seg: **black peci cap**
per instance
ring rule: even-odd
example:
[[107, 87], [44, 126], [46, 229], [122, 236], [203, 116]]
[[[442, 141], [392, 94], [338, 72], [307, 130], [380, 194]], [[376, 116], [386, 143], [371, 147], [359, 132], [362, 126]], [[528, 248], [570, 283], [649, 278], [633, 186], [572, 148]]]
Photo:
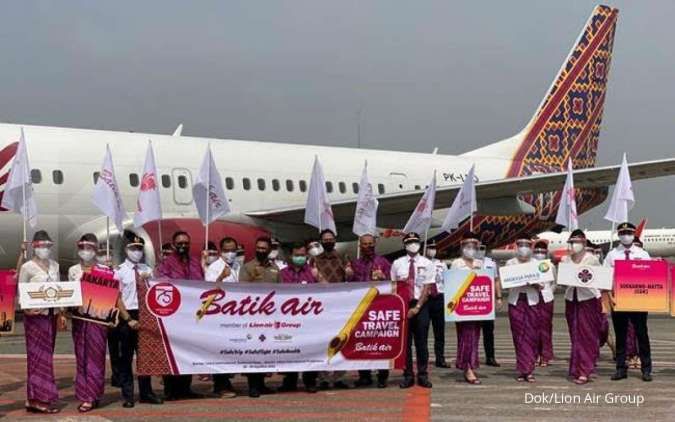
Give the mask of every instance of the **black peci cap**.
[[405, 234], [403, 238], [403, 242], [404, 244], [414, 242], [418, 242], [419, 244], [420, 240], [421, 242], [419, 234], [414, 232], [410, 232], [410, 233]]

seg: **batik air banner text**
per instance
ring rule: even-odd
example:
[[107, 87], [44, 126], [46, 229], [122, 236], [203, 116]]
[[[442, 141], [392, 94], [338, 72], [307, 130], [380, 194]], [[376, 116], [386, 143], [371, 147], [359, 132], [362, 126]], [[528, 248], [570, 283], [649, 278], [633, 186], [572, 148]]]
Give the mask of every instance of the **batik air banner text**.
[[402, 350], [402, 341], [406, 316], [404, 304], [391, 282], [365, 283], [311, 284], [227, 283], [218, 287], [212, 283], [190, 280], [160, 280], [139, 283], [140, 327], [140, 349], [138, 361], [138, 373], [146, 375], [313, 371], [371, 369], [390, 369]]

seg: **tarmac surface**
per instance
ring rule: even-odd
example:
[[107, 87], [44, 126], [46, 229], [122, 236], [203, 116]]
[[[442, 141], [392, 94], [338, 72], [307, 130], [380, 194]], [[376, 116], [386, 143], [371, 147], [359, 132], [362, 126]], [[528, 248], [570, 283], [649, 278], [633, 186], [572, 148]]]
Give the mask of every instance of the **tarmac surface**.
[[[430, 357], [431, 379], [434, 385], [432, 390], [415, 387], [406, 391], [399, 388], [400, 371], [394, 371], [387, 389], [371, 388], [321, 391], [313, 395], [302, 392], [267, 395], [255, 400], [247, 397], [245, 378], [236, 376], [233, 383], [241, 396], [231, 399], [208, 398], [167, 403], [157, 406], [138, 404], [132, 409], [122, 409], [118, 389], [108, 386], [101, 407], [85, 415], [77, 413], [73, 390], [74, 362], [70, 333], [60, 333], [57, 339], [56, 375], [60, 392], [62, 412], [54, 416], [32, 415], [24, 411], [25, 387], [25, 351], [23, 334], [0, 338], [0, 420], [120, 421], [144, 421], [221, 420], [244, 421], [260, 420], [309, 421], [327, 420], [392, 421], [458, 421], [600, 420], [625, 421], [650, 420], [655, 421], [675, 420], [675, 319], [663, 316], [650, 316], [649, 326], [654, 364], [654, 381], [650, 383], [641, 382], [639, 369], [632, 369], [627, 380], [609, 381], [614, 369], [610, 350], [605, 347], [602, 351], [597, 378], [585, 386], [577, 386], [567, 379], [569, 345], [566, 322], [562, 313], [563, 301], [558, 297], [554, 328], [554, 348], [557, 358], [548, 368], [537, 368], [535, 384], [516, 383], [514, 352], [507, 317], [499, 314], [495, 331], [497, 356], [502, 365], [498, 368], [482, 366], [479, 371], [483, 384], [478, 386], [466, 385], [459, 370], [433, 368], [433, 351]], [[454, 362], [456, 338], [453, 323], [446, 326], [446, 359]], [[195, 391], [208, 394], [211, 388], [210, 382], [200, 381], [194, 376]], [[280, 386], [280, 376], [267, 379], [268, 386]], [[153, 379], [156, 393], [161, 391], [160, 379]], [[350, 384], [356, 378], [355, 374], [349, 374]], [[430, 350], [434, 338], [430, 334]]]

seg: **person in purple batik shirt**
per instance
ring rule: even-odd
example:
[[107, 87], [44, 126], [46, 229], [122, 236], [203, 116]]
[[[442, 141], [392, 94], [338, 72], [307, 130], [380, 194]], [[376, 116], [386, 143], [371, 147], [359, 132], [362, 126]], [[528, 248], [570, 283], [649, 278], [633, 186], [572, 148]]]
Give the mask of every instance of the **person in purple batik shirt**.
[[[375, 253], [376, 239], [374, 235], [366, 234], [359, 238], [360, 257], [349, 264], [353, 271], [353, 276], [348, 278], [348, 281], [355, 282], [375, 281], [386, 280], [391, 272], [391, 264], [387, 259]], [[371, 370], [360, 370], [358, 379], [355, 383], [355, 387], [365, 387], [373, 384], [372, 375]], [[378, 388], [384, 388], [386, 387], [389, 374], [389, 370], [378, 370], [377, 377], [377, 384]]]
[[[291, 255], [287, 266], [279, 272], [279, 282], [285, 284], [312, 284], [317, 283], [317, 269], [311, 267], [308, 263], [306, 246], [301, 243], [292, 244]], [[281, 392], [290, 392], [297, 391], [298, 373], [295, 371], [290, 373], [285, 373], [282, 386], [277, 390]], [[314, 371], [302, 372], [302, 378], [305, 388], [308, 393], [314, 393], [318, 392], [317, 383], [318, 372]]]
[[[179, 231], [172, 236], [175, 253], [165, 258], [156, 269], [157, 276], [173, 279], [204, 280], [204, 273], [199, 259], [194, 257], [190, 256], [190, 237], [187, 232]], [[191, 387], [192, 379], [192, 375], [178, 375], [174, 376], [165, 376], [164, 381], [165, 399], [169, 401], [188, 398], [201, 398], [202, 396], [192, 391]]]

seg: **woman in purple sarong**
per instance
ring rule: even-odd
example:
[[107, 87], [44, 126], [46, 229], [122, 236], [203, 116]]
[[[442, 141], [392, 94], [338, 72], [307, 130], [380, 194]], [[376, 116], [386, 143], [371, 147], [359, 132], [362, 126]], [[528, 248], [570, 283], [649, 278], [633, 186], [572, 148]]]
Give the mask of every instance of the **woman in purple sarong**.
[[[546, 282], [540, 290], [541, 296], [538, 305], [540, 323], [538, 339], [537, 353], [539, 361], [538, 365], [546, 368], [554, 357], [552, 337], [553, 329], [554, 305], [554, 300], [555, 282]], [[544, 240], [536, 240], [534, 244], [533, 257], [535, 260], [542, 261], [548, 259], [548, 242]]]
[[[57, 327], [65, 330], [65, 318], [56, 307], [47, 309], [24, 309], [24, 319], [25, 339], [27, 355], [27, 399], [25, 406], [27, 411], [32, 412], [53, 414], [60, 411], [56, 406], [58, 399], [58, 392], [54, 376], [53, 357]], [[40, 230], [35, 233], [32, 243], [34, 255], [32, 259], [24, 263], [19, 258], [18, 283], [59, 281], [59, 264], [50, 258], [53, 242], [46, 231]]]
[[[457, 340], [457, 349], [456, 368], [464, 371], [464, 378], [467, 383], [474, 385], [482, 384], [475, 371], [479, 366], [479, 343], [481, 326], [480, 321], [464, 321], [462, 322], [456, 322]], [[469, 233], [464, 236], [461, 242], [462, 257], [452, 261], [450, 269], [481, 269], [483, 266], [483, 262], [475, 257], [478, 251], [480, 243], [477, 236], [473, 233]]]
[[[75, 395], [81, 403], [78, 408], [78, 412], [85, 413], [97, 407], [104, 393], [106, 352], [108, 328], [104, 325], [79, 319], [72, 319], [72, 334], [76, 359]], [[68, 272], [69, 280], [74, 281], [80, 280], [83, 274], [91, 271], [96, 265], [96, 255], [98, 240], [94, 234], [88, 233], [81, 237], [77, 244], [80, 263], [69, 268]], [[118, 305], [122, 319], [129, 321], [129, 325], [132, 329], [136, 322], [130, 320], [122, 301], [118, 299]]]
[[[569, 370], [569, 376], [573, 378], [574, 382], [579, 385], [586, 384], [594, 371], [599, 354], [602, 316], [601, 294], [599, 290], [591, 288], [569, 286], [566, 291], [565, 296], [566, 303], [565, 312], [571, 343]], [[586, 251], [587, 240], [583, 231], [577, 229], [572, 232], [568, 241], [569, 255], [564, 257], [561, 262], [595, 266], [600, 264], [598, 258], [593, 254]]]
[[[509, 317], [512, 336], [516, 354], [516, 369], [518, 373], [516, 380], [520, 382], [535, 382], [534, 372], [538, 353], [538, 344], [540, 332], [539, 306], [541, 285], [527, 285], [510, 289], [508, 298], [509, 306]], [[532, 261], [532, 250], [533, 242], [528, 236], [521, 236], [516, 241], [517, 248], [515, 257], [507, 261], [506, 265], [517, 265]]]

